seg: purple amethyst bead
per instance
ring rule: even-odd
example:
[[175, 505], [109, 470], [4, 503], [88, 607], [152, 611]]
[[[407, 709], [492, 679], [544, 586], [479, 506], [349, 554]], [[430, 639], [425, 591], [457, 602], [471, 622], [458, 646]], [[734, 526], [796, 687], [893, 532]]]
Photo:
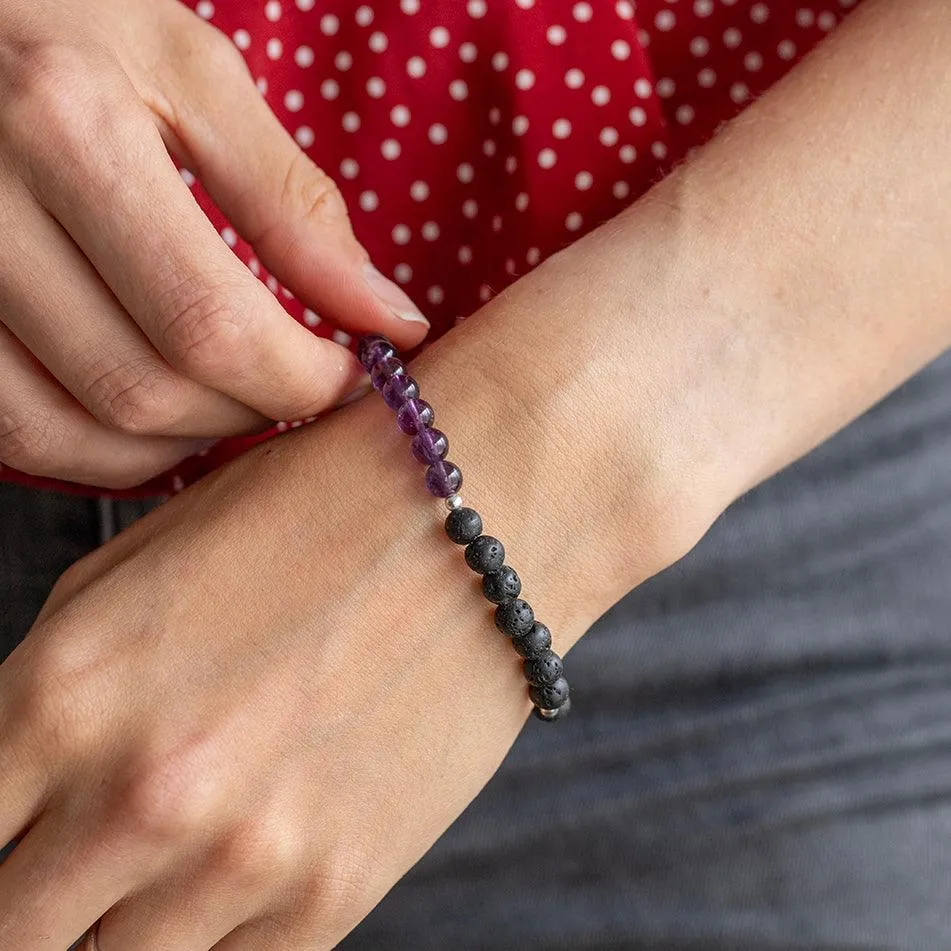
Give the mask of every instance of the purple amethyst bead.
[[397, 411], [407, 400], [416, 399], [419, 395], [419, 386], [413, 378], [403, 373], [391, 376], [382, 387], [382, 397], [387, 406]]
[[427, 488], [434, 496], [446, 498], [458, 491], [463, 481], [462, 473], [456, 465], [447, 461], [440, 460], [429, 467], [426, 474], [426, 482]]
[[428, 465], [437, 463], [446, 456], [448, 449], [448, 440], [444, 433], [437, 429], [427, 427], [419, 431], [412, 441], [411, 447], [414, 457], [421, 463]]
[[434, 419], [434, 412], [431, 406], [426, 401], [419, 399], [409, 399], [399, 409], [396, 417], [399, 428], [408, 435], [414, 435], [431, 425]]
[[357, 356], [364, 369], [369, 373], [378, 362], [397, 355], [396, 349], [388, 339], [379, 335], [371, 335], [361, 339], [357, 351]]
[[384, 386], [390, 378], [398, 374], [403, 374], [404, 370], [402, 362], [398, 359], [394, 357], [387, 357], [375, 364], [370, 372], [371, 380], [372, 384], [377, 391], [381, 391]]

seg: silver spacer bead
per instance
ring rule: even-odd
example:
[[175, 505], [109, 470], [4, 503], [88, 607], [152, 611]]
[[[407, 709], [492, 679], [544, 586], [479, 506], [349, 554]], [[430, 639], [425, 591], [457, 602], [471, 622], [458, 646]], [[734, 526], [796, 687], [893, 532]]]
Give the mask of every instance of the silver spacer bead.
[[462, 505], [462, 497], [458, 494], [453, 494], [446, 498], [445, 501], [446, 508], [451, 511], [460, 508]]
[[558, 715], [559, 711], [558, 709], [550, 709], [538, 708], [538, 712], [540, 716], [547, 720], [551, 720], [555, 719]]

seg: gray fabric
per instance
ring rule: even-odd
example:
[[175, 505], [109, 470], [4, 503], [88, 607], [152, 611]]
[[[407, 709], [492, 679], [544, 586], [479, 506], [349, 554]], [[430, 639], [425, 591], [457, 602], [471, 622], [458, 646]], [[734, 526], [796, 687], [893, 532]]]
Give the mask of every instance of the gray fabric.
[[[342, 947], [351, 951], [658, 949], [712, 951], [942, 949], [951, 944], [951, 361], [945, 357], [813, 454], [735, 503], [688, 558], [638, 589], [605, 615], [570, 656], [576, 710], [558, 729], [531, 722], [497, 776], [465, 814]], [[6, 489], [0, 490], [6, 637], [24, 627], [57, 570], [91, 541], [96, 529], [89, 504]]]

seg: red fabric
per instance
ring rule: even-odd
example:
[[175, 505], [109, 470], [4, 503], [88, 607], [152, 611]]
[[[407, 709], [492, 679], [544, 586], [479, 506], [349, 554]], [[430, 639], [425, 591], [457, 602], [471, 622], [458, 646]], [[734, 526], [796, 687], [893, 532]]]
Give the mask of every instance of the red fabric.
[[[616, 214], [776, 80], [838, 23], [856, 0], [827, 0], [806, 8], [800, 0], [636, 0], [588, 0], [381, 0], [363, 4], [330, 0], [192, 0], [191, 7], [235, 40], [277, 116], [324, 169], [335, 177], [350, 205], [355, 231], [381, 269], [395, 277], [432, 318], [432, 340], [542, 260]], [[240, 258], [271, 287], [291, 314], [322, 335], [350, 338], [303, 308], [268, 275], [195, 183], [195, 196]], [[132, 494], [173, 492], [246, 448], [249, 440], [226, 440], [206, 455], [189, 460]], [[6, 470], [2, 476], [48, 486], [57, 484]]]

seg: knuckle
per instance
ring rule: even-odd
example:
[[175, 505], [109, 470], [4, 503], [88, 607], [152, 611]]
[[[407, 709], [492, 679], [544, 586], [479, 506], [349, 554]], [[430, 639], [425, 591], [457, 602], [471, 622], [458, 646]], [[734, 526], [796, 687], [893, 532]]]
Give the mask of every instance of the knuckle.
[[162, 330], [166, 355], [175, 368], [200, 380], [213, 379], [239, 368], [252, 326], [246, 315], [246, 310], [238, 302], [240, 298], [236, 288], [225, 283], [210, 281], [199, 274], [186, 279], [161, 296], [158, 309], [163, 316]]
[[0, 413], [0, 461], [12, 467], [30, 471], [46, 467], [62, 442], [64, 434], [52, 415], [38, 412], [14, 413]]
[[285, 208], [300, 209], [304, 218], [310, 218], [323, 225], [345, 223], [349, 228], [349, 218], [346, 203], [336, 182], [303, 153], [299, 152], [292, 161], [283, 186], [282, 203]]
[[289, 876], [298, 865], [300, 857], [299, 835], [282, 821], [270, 822], [265, 820], [254, 823], [246, 823], [233, 830], [220, 845], [214, 859], [216, 870], [235, 887], [249, 892], [277, 886]]
[[251, 76], [244, 58], [232, 41], [219, 30], [203, 20], [190, 14], [179, 19], [180, 27], [170, 31], [166, 38], [169, 52], [168, 61], [177, 64], [177, 68], [187, 80], [189, 73], [196, 78], [201, 79], [241, 76]]
[[82, 401], [99, 420], [113, 428], [134, 435], [165, 435], [177, 420], [177, 405], [178, 387], [173, 377], [160, 366], [151, 361], [140, 361], [113, 366], [96, 377], [85, 387]]
[[360, 911], [373, 906], [372, 896], [378, 891], [378, 876], [375, 864], [368, 852], [360, 850], [356, 847], [347, 847], [324, 857], [316, 871], [302, 885], [301, 904], [307, 917], [315, 923], [324, 924], [353, 920], [355, 914], [360, 915]]

